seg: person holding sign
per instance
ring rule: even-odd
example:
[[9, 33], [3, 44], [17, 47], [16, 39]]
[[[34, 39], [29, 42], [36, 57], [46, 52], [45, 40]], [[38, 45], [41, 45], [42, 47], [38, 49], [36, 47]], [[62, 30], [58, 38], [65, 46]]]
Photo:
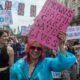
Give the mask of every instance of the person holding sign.
[[64, 34], [66, 33], [60, 32], [57, 37], [58, 37], [59, 41], [59, 47], [58, 56], [55, 58], [49, 58], [45, 57], [45, 47], [37, 41], [30, 39], [29, 40], [27, 44], [27, 49], [26, 51], [27, 57], [21, 59], [14, 64], [11, 69], [10, 74], [10, 80], [53, 80], [52, 76], [51, 71], [58, 72], [62, 72], [60, 71], [66, 70], [72, 67], [76, 61], [76, 57], [72, 54], [69, 52], [65, 51], [64, 47], [66, 35]]

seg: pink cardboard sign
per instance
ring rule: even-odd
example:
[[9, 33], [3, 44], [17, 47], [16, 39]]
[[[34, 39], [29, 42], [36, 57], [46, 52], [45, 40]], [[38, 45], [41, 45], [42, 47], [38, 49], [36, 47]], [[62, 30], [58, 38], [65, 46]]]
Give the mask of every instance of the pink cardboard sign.
[[66, 7], [52, 0], [47, 0], [44, 6], [43, 7], [43, 8], [38, 16], [35, 20], [34, 25], [33, 23], [32, 29], [29, 34], [29, 38], [35, 39], [39, 42], [48, 47], [55, 50], [58, 48], [58, 40], [57, 36], [60, 31], [61, 31], [65, 32], [67, 28], [67, 27], [69, 24], [74, 14], [74, 12]]

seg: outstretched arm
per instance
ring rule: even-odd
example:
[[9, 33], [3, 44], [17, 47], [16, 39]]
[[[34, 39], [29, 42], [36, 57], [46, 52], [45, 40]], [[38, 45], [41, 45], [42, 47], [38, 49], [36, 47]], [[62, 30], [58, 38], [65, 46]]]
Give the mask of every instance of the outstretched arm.
[[51, 71], [60, 72], [64, 70], [66, 70], [72, 67], [76, 61], [76, 58], [73, 54], [66, 51], [65, 50], [66, 55], [67, 56], [63, 55], [63, 53], [59, 51], [57, 57], [55, 58], [50, 58], [48, 59], [49, 63], [49, 66]]
[[51, 60], [50, 64], [51, 70], [57, 71], [61, 71], [67, 69], [69, 69], [76, 61], [76, 57], [72, 54], [66, 51], [64, 47], [66, 36], [67, 35], [63, 32], [60, 32], [58, 36], [59, 42], [59, 47], [58, 56], [55, 58]]

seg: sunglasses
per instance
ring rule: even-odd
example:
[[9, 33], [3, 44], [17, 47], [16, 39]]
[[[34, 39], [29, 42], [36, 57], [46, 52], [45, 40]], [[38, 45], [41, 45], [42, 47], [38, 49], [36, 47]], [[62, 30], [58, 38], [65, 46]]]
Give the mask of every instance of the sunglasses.
[[37, 51], [42, 51], [42, 48], [40, 47], [31, 46], [30, 49], [34, 50], [37, 49]]

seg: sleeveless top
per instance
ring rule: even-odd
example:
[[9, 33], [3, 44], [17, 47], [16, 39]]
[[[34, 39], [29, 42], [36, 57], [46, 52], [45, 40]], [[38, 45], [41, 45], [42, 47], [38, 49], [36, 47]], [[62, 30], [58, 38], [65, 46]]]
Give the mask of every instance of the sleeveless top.
[[8, 65], [9, 60], [9, 56], [7, 51], [7, 47], [2, 47], [4, 48], [0, 48], [0, 68], [2, 68], [8, 66], [9, 64]]

